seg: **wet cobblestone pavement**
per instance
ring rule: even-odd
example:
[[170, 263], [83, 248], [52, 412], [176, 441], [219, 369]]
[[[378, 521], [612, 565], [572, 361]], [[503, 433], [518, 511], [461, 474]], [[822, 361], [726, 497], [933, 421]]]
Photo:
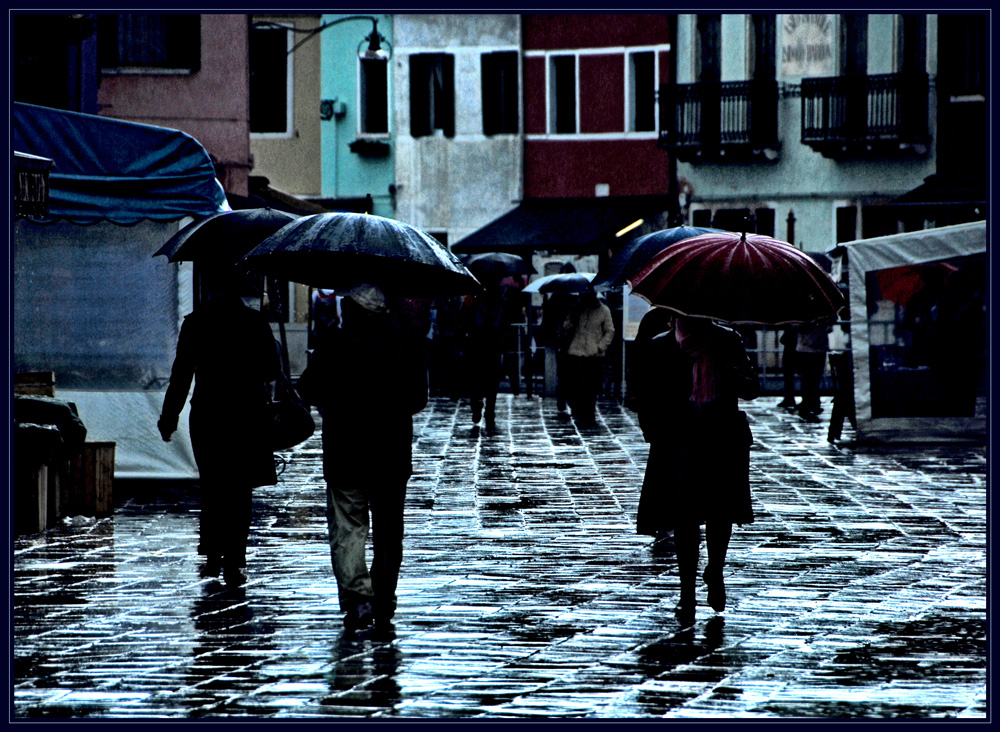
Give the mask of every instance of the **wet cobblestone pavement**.
[[614, 402], [601, 403], [598, 427], [580, 431], [550, 401], [501, 395], [496, 433], [472, 430], [467, 403], [435, 398], [415, 419], [414, 475], [409, 484], [405, 552], [394, 638], [349, 637], [343, 630], [327, 543], [319, 434], [291, 453], [279, 486], [256, 490], [247, 585], [236, 590], [198, 576], [196, 499], [179, 490], [117, 499], [114, 518], [15, 540], [13, 562], [13, 718], [310, 718], [354, 717], [581, 718], [986, 718], [986, 451], [981, 447], [910, 446], [883, 449], [828, 445], [825, 424], [807, 424], [765, 397], [747, 405], [755, 436], [751, 472], [757, 521], [734, 531], [726, 574], [729, 604], [723, 615], [699, 604], [695, 626], [682, 630], [673, 613], [679, 587], [672, 551], [634, 533], [634, 518], [647, 451], [632, 415]]

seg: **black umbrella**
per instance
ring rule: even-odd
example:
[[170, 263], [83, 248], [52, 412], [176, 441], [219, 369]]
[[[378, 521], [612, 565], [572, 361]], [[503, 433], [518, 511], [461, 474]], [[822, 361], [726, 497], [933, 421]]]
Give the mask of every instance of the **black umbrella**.
[[375, 285], [387, 293], [405, 297], [445, 296], [478, 293], [483, 288], [456, 256], [430, 235], [408, 224], [374, 215], [350, 213], [324, 213], [301, 218], [266, 239], [241, 261], [250, 269], [276, 278], [328, 289], [348, 289], [363, 283]]
[[268, 208], [257, 208], [216, 213], [188, 224], [163, 245], [153, 256], [166, 256], [169, 262], [192, 261], [208, 264], [235, 264], [251, 250], [272, 234], [299, 218], [295, 215]]
[[635, 273], [666, 247], [688, 238], [702, 234], [721, 231], [713, 228], [681, 226], [650, 233], [635, 239], [625, 245], [612, 259], [609, 263], [598, 272], [593, 283], [595, 290], [604, 290], [622, 287]]
[[595, 273], [579, 272], [567, 272], [543, 276], [530, 283], [522, 292], [531, 293], [556, 294], [554, 293], [577, 294], [593, 292], [592, 281], [595, 277]]
[[482, 281], [497, 281], [509, 276], [516, 276], [535, 273], [536, 271], [529, 261], [520, 256], [503, 252], [488, 252], [480, 254], [472, 255], [464, 259], [466, 266], [474, 275]]

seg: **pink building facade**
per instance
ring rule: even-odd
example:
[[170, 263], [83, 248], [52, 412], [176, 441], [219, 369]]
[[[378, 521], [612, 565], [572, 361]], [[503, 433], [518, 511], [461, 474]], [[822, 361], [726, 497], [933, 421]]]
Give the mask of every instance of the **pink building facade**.
[[[204, 14], [197, 17], [200, 22], [182, 30], [187, 34], [178, 40], [180, 30], [166, 37], [166, 43], [187, 44], [185, 59], [178, 68], [158, 68], [147, 66], [130, 66], [131, 59], [121, 59], [120, 66], [108, 68], [103, 60], [98, 95], [98, 114], [124, 120], [178, 129], [197, 139], [206, 149], [216, 163], [219, 180], [227, 192], [247, 196], [251, 166], [249, 111], [249, 16], [240, 14]], [[119, 34], [128, 32], [120, 25]]]

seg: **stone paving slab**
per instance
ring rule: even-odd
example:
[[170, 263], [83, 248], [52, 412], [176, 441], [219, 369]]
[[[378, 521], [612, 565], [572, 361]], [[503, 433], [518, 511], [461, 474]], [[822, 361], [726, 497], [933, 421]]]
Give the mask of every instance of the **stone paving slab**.
[[470, 427], [468, 402], [436, 399], [415, 419], [414, 471], [407, 498], [407, 533], [395, 638], [350, 637], [343, 632], [329, 557], [319, 435], [287, 454], [280, 485], [256, 490], [247, 585], [234, 591], [197, 575], [197, 495], [177, 489], [118, 497], [113, 518], [14, 540], [12, 718], [206, 719], [471, 718], [515, 720], [597, 718], [772, 719], [791, 718], [986, 718], [986, 452], [975, 446], [864, 447], [827, 444], [825, 424], [807, 424], [766, 398], [745, 405], [753, 426], [752, 478], [756, 522], [734, 530], [726, 576], [730, 604], [723, 615], [699, 605], [695, 626], [682, 630], [673, 614], [679, 588], [670, 547], [634, 533], [634, 520], [647, 451], [632, 414], [613, 402], [602, 402], [598, 427], [581, 431], [548, 400], [506, 396], [500, 399], [498, 430], [489, 434]]

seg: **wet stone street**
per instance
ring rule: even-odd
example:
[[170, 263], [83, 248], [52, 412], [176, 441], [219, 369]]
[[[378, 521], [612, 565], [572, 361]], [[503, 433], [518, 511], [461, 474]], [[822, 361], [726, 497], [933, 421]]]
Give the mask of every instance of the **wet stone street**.
[[707, 607], [702, 585], [695, 626], [681, 628], [673, 612], [679, 588], [672, 547], [635, 534], [635, 514], [647, 451], [633, 415], [613, 401], [601, 402], [598, 426], [579, 431], [552, 400], [501, 395], [496, 432], [472, 429], [468, 402], [436, 398], [414, 420], [416, 437], [395, 637], [351, 637], [343, 629], [328, 549], [319, 434], [284, 457], [288, 463], [277, 486], [256, 490], [247, 584], [236, 590], [199, 576], [197, 494], [173, 487], [117, 496], [114, 517], [15, 539], [13, 562], [13, 718], [361, 718], [824, 718], [987, 718], [986, 450], [975, 446], [865, 447], [827, 444], [825, 422], [810, 425], [766, 397], [746, 404], [754, 434], [751, 474], [756, 522], [734, 530], [726, 574], [729, 604], [721, 615]]

